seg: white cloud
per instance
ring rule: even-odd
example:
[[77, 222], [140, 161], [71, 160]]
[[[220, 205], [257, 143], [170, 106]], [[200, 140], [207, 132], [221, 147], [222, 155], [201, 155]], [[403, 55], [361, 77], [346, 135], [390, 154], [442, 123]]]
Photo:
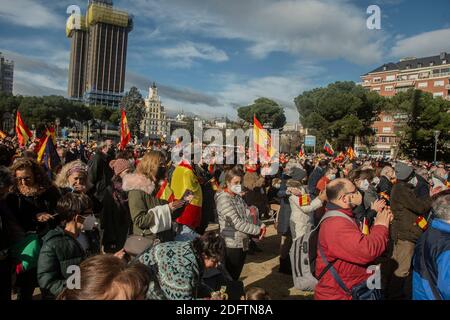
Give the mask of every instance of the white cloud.
[[410, 37], [399, 40], [392, 49], [391, 56], [398, 58], [409, 56], [414, 56], [421, 57], [437, 55], [441, 52], [450, 50], [450, 45], [448, 39], [450, 39], [450, 28], [446, 29], [442, 29], [429, 32], [422, 33], [415, 36]]
[[157, 24], [164, 34], [179, 35], [193, 34], [208, 38], [240, 39], [248, 42], [248, 51], [257, 58], [263, 58], [273, 52], [285, 52], [301, 57], [308, 57], [318, 59], [337, 59], [342, 58], [352, 62], [363, 64], [369, 64], [379, 62], [383, 54], [383, 42], [386, 36], [382, 31], [371, 31], [366, 28], [366, 20], [367, 16], [365, 11], [346, 0], [285, 0], [281, 1], [269, 0], [231, 0], [225, 1], [211, 0], [125, 0], [135, 13], [153, 20]]
[[202, 43], [196, 43], [188, 41], [186, 42], [180, 43], [173, 47], [162, 48], [157, 50], [157, 54], [163, 58], [168, 59], [172, 61], [172, 65], [178, 67], [189, 67], [193, 64], [194, 60], [204, 60], [216, 62], [221, 62], [228, 61], [228, 55], [222, 50], [218, 49], [211, 45]]
[[45, 6], [37, 1], [29, 0], [0, 0], [0, 20], [6, 20], [13, 24], [35, 28], [60, 28], [61, 26], [62, 17], [52, 12], [49, 8], [49, 6]]

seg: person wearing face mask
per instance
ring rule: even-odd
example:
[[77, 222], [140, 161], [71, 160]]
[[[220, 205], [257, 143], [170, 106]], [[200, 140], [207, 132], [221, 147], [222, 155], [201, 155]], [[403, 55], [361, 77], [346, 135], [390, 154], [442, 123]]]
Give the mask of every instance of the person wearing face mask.
[[245, 262], [246, 255], [249, 248], [250, 236], [259, 236], [262, 240], [266, 229], [264, 225], [256, 225], [250, 222], [247, 212], [248, 208], [242, 197], [242, 193], [243, 189], [241, 184], [243, 173], [239, 168], [235, 167], [228, 171], [225, 175], [226, 188], [221, 192], [215, 195], [216, 206], [218, 215], [221, 236], [225, 239], [226, 248], [225, 263], [226, 268], [233, 280], [238, 281]]
[[64, 289], [66, 285], [66, 279], [72, 274], [68, 268], [73, 265], [78, 265], [86, 258], [86, 253], [77, 239], [82, 230], [87, 231], [94, 229], [95, 219], [93, 215], [91, 201], [89, 197], [83, 194], [71, 193], [67, 193], [57, 202], [57, 211], [62, 221], [62, 225], [48, 232], [43, 238], [43, 242], [38, 261], [37, 276], [43, 299], [55, 299]]
[[[315, 288], [315, 300], [347, 300], [358, 299], [357, 295], [352, 295], [352, 291], [357, 288], [361, 289], [365, 286], [370, 275], [367, 271], [367, 267], [383, 254], [387, 247], [389, 236], [389, 226], [392, 219], [392, 213], [387, 207], [378, 214], [368, 236], [363, 235], [359, 226], [355, 223], [352, 210], [362, 203], [362, 196], [354, 184], [347, 179], [336, 179], [329, 183], [326, 189], [326, 194], [328, 201], [326, 208], [327, 212], [346, 216], [333, 216], [325, 219], [320, 226], [315, 273], [319, 275], [332, 263], [333, 273], [329, 268], [323, 275]], [[365, 288], [365, 292], [375, 299], [380, 296], [376, 289]], [[341, 278], [338, 283], [337, 277]]]
[[423, 233], [417, 222], [421, 216], [427, 217], [431, 207], [431, 199], [429, 195], [419, 198], [415, 192], [418, 182], [417, 176], [415, 174], [413, 168], [406, 164], [400, 162], [395, 165], [395, 172], [398, 182], [393, 186], [390, 199], [392, 211], [394, 215], [391, 238], [394, 244], [392, 256], [393, 264], [392, 269], [394, 269], [389, 280], [387, 297], [394, 300], [403, 299], [411, 299], [412, 284], [411, 273], [411, 262], [413, 255], [416, 242]]

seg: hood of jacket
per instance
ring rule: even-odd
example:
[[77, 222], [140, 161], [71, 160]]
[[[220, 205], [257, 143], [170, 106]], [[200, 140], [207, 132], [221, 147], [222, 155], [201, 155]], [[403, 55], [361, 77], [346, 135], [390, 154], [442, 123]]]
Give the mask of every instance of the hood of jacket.
[[151, 180], [144, 176], [140, 174], [134, 173], [136, 174], [129, 174], [124, 176], [122, 186], [123, 190], [127, 192], [135, 190], [142, 191], [147, 194], [151, 195], [155, 188], [154, 184]]

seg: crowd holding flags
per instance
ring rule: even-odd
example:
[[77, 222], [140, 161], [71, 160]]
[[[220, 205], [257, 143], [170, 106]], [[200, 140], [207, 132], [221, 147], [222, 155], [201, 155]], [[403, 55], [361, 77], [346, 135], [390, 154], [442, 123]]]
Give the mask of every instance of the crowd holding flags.
[[21, 147], [25, 146], [27, 143], [32, 137], [32, 133], [26, 125], [23, 120], [19, 111], [17, 111], [16, 120], [16, 126], [15, 128], [18, 140]]
[[120, 150], [124, 150], [125, 148], [131, 140], [131, 133], [129, 129], [128, 123], [125, 110], [123, 109], [122, 108], [121, 125], [121, 135], [120, 146]]

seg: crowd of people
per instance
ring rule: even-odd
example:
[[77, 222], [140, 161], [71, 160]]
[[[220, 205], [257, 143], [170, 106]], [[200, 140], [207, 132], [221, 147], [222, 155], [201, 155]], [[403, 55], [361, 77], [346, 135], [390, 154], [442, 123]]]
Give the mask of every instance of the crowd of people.
[[[20, 148], [8, 137], [0, 143], [0, 299], [9, 300], [14, 295], [20, 300], [31, 300], [39, 287], [41, 299], [79, 300], [138, 299], [270, 299], [266, 288], [248, 288], [246, 293], [240, 278], [248, 254], [258, 254], [269, 223], [273, 220], [281, 240], [279, 250], [280, 261], [279, 272], [295, 276], [296, 256], [292, 255], [294, 243], [319, 226], [314, 274], [317, 282], [313, 291], [316, 300], [398, 299], [450, 300], [450, 189], [448, 164], [417, 161], [394, 161], [354, 158], [337, 159], [323, 154], [304, 156], [281, 154], [279, 172], [268, 172], [268, 164], [222, 165], [215, 162], [213, 154], [197, 163], [180, 152], [181, 160], [173, 163], [171, 155], [177, 147], [161, 143], [133, 146], [121, 150], [110, 140], [86, 144], [82, 141], [61, 141], [56, 145], [61, 164], [48, 172], [36, 159], [35, 146]], [[371, 273], [366, 272], [371, 264], [380, 266], [380, 287], [367, 285]], [[72, 285], [74, 270], [80, 270], [78, 285]], [[210, 225], [218, 225], [217, 230], [211, 230]]]

